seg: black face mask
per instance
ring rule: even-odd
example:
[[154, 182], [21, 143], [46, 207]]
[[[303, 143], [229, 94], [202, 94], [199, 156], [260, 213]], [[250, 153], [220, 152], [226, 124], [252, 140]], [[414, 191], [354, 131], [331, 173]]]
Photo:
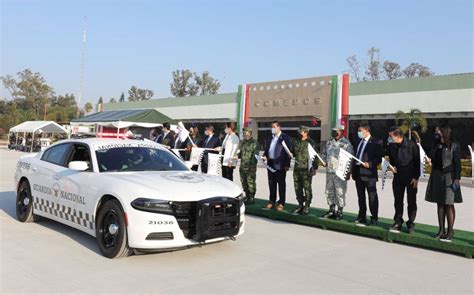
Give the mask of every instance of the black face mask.
[[331, 135], [332, 135], [333, 138], [337, 138], [338, 136], [338, 132], [336, 131], [332, 131]]
[[434, 142], [438, 144], [441, 143], [441, 135], [439, 133], [435, 133], [434, 136]]

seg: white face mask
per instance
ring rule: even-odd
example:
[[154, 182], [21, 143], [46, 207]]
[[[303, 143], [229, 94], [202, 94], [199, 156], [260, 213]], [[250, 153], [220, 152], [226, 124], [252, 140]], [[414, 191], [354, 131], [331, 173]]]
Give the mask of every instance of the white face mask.
[[271, 130], [272, 134], [275, 134], [273, 135], [277, 134], [277, 132], [276, 128], [272, 128]]
[[227, 129], [224, 130], [225, 134], [229, 134], [229, 129], [225, 128]]
[[203, 133], [207, 136], [209, 135], [209, 134], [207, 130]]

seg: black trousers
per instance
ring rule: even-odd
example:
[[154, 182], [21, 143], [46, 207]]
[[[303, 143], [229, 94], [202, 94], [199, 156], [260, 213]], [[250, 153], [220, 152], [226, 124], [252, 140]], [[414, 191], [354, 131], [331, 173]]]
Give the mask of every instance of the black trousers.
[[233, 175], [234, 169], [235, 167], [222, 166], [222, 175], [223, 177], [232, 181], [233, 181]]
[[372, 219], [378, 220], [378, 210], [379, 204], [376, 186], [377, 180], [375, 178], [364, 181], [359, 179], [355, 180], [358, 198], [359, 210], [358, 218], [365, 219], [367, 214], [366, 196], [365, 192], [367, 191], [369, 202], [369, 208], [371, 213]]
[[408, 220], [407, 224], [413, 224], [416, 217], [417, 210], [417, 206], [416, 199], [417, 189], [412, 186], [408, 181], [398, 181], [395, 178], [392, 184], [393, 191], [394, 197], [394, 204], [395, 210], [394, 221], [399, 224], [403, 224], [404, 199], [405, 189], [407, 193], [408, 213]]
[[277, 191], [277, 187], [278, 185], [279, 199], [278, 203], [284, 205], [285, 205], [286, 199], [286, 170], [277, 170], [276, 172], [272, 172], [268, 170], [268, 179], [270, 194], [269, 198], [271, 203], [274, 204], [276, 203]]

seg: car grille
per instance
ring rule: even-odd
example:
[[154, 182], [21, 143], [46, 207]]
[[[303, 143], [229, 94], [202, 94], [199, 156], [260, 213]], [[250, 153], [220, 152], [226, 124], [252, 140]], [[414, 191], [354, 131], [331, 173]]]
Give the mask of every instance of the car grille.
[[196, 202], [173, 202], [172, 204], [173, 214], [177, 220], [178, 224], [180, 228], [183, 232], [184, 236], [189, 239], [193, 238], [196, 232]]

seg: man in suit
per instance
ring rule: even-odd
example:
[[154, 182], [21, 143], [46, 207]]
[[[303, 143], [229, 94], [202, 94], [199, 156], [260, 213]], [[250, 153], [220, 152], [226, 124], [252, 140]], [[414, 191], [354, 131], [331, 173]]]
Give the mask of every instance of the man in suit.
[[[274, 208], [278, 211], [284, 210], [286, 198], [286, 174], [290, 167], [290, 156], [284, 147], [284, 143], [290, 152], [292, 149], [292, 143], [290, 137], [281, 131], [281, 127], [279, 121], [274, 121], [272, 124], [272, 135], [267, 142], [264, 154], [263, 159], [267, 161], [267, 165], [275, 170], [274, 172], [268, 170], [268, 180], [270, 192], [269, 201], [265, 208], [270, 209]], [[277, 187], [278, 185], [279, 199], [278, 203], [276, 203], [277, 191]]]
[[161, 135], [157, 137], [156, 142], [163, 145], [167, 146], [169, 148], [174, 148], [175, 143], [175, 139], [173, 135], [170, 130], [170, 124], [169, 122], [165, 122], [164, 124], [163, 122], [162, 133]]
[[391, 164], [393, 168], [394, 178], [392, 184], [394, 199], [395, 212], [394, 219], [394, 224], [390, 227], [390, 231], [396, 232], [400, 232], [404, 222], [403, 218], [404, 204], [404, 192], [407, 191], [408, 215], [408, 220], [406, 224], [408, 233], [414, 233], [414, 223], [417, 211], [416, 195], [417, 193], [418, 180], [420, 176], [420, 157], [418, 145], [414, 142], [405, 137], [399, 126], [395, 126], [390, 129], [389, 134], [392, 141], [388, 147], [388, 153]]
[[359, 213], [357, 218], [355, 221], [356, 225], [363, 226], [367, 226], [366, 212], [367, 214], [366, 196], [365, 192], [367, 191], [369, 202], [369, 206], [371, 214], [371, 218], [370, 225], [377, 226], [378, 216], [378, 197], [376, 188], [376, 184], [378, 180], [377, 167], [381, 162], [383, 154], [383, 148], [380, 140], [373, 138], [370, 133], [370, 126], [367, 124], [361, 124], [358, 129], [358, 133], [359, 141], [356, 146], [356, 157], [361, 160], [363, 164], [356, 162], [353, 168], [353, 179], [355, 180], [358, 198], [359, 208]]
[[201, 143], [201, 147], [203, 148], [210, 149], [215, 149], [215, 151], [207, 151], [209, 150], [204, 151], [203, 156], [201, 163], [201, 172], [203, 173], [207, 173], [208, 165], [208, 153], [218, 153], [218, 149], [217, 149], [221, 144], [221, 143], [219, 139], [214, 133], [214, 125], [210, 125], [206, 127], [205, 132], [206, 137], [204, 139]]

